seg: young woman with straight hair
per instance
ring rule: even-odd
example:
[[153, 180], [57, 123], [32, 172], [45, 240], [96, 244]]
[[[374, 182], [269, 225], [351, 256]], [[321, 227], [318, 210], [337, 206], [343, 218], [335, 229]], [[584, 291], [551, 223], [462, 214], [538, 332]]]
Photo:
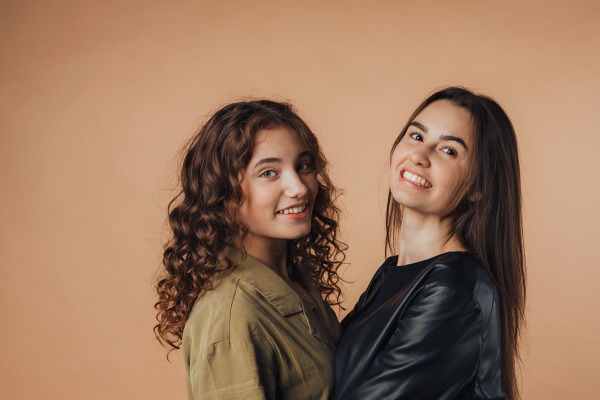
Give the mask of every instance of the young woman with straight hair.
[[335, 394], [337, 399], [420, 399], [519, 399], [515, 366], [519, 358], [518, 340], [524, 323], [525, 279], [521, 213], [520, 171], [516, 136], [512, 124], [503, 109], [491, 98], [457, 87], [451, 87], [432, 94], [416, 109], [393, 144], [390, 156], [390, 186], [386, 216], [386, 250], [398, 253], [384, 262], [353, 310], [342, 322], [343, 332], [336, 358]]

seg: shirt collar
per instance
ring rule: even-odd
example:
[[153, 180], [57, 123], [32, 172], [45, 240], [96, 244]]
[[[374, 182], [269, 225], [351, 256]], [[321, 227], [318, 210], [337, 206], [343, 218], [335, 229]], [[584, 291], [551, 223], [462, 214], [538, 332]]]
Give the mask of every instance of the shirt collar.
[[267, 300], [284, 316], [293, 314], [303, 312], [302, 300], [286, 282], [276, 273], [264, 263], [250, 255], [246, 255], [246, 258], [242, 260], [242, 255], [240, 251], [228, 245], [223, 253], [237, 266], [230, 273], [230, 275], [247, 283], [260, 293]]

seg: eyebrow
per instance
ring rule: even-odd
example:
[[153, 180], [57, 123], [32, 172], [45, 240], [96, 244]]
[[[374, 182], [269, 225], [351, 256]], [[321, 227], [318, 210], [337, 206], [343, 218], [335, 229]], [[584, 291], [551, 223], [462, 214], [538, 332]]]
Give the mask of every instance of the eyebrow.
[[[279, 158], [273, 157], [268, 157], [270, 158], [265, 158], [258, 161], [254, 164], [253, 169], [255, 169], [260, 166], [265, 164], [274, 163], [280, 163], [283, 161]], [[306, 150], [299, 153], [299, 154], [297, 158], [300, 159], [304, 157], [308, 156], [312, 158], [312, 154], [310, 150]]]
[[280, 158], [276, 158], [270, 157], [272, 158], [265, 158], [258, 161], [254, 164], [253, 168], [256, 168], [264, 164], [273, 163], [280, 163], [281, 161], [281, 159]]
[[441, 138], [440, 139], [444, 141], [452, 141], [456, 142], [460, 144], [468, 151], [468, 148], [466, 144], [463, 139], [460, 138], [452, 135], [443, 135], [439, 137]]
[[[440, 138], [443, 141], [452, 141], [456, 142], [460, 144], [468, 151], [468, 147], [463, 139], [459, 137], [452, 135], [441, 135]], [[412, 121], [409, 126], [414, 126], [421, 130], [425, 133], [429, 133], [427, 127], [420, 123], [415, 121]]]
[[408, 125], [410, 126], [414, 126], [418, 128], [423, 131], [423, 132], [428, 133], [428, 129], [422, 124], [418, 122], [414, 121], [413, 121]]

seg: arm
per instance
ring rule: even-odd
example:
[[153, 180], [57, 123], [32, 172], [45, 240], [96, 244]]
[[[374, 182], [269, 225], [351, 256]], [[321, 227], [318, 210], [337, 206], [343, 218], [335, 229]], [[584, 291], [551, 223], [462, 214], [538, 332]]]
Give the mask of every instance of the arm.
[[203, 355], [191, 360], [189, 382], [194, 399], [232, 399], [259, 400], [274, 399], [276, 388], [274, 373], [269, 366], [265, 365], [262, 361], [269, 358], [251, 341], [224, 341], [211, 345]]
[[481, 323], [481, 312], [471, 293], [448, 286], [425, 287], [412, 302], [407, 309], [398, 319], [396, 328], [369, 368], [350, 391], [348, 399], [454, 399], [470, 383], [474, 380], [479, 356]]

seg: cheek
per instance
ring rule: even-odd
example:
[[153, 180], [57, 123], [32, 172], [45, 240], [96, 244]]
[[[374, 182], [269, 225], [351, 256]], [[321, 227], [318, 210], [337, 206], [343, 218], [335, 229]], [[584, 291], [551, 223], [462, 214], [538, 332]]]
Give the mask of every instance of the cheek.
[[389, 179], [389, 184], [394, 185], [397, 180], [399, 166], [402, 164], [403, 158], [402, 149], [398, 147], [394, 151], [391, 158], [390, 162]]
[[244, 192], [245, 200], [240, 209], [240, 214], [242, 221], [248, 225], [253, 223], [256, 217], [256, 215], [261, 205], [264, 201], [263, 196], [260, 191], [253, 190], [253, 188], [248, 185], [243, 188]]
[[308, 189], [310, 193], [311, 199], [313, 202], [316, 197], [319, 187], [317, 178], [315, 174], [311, 175], [307, 176], [303, 181], [305, 185]]
[[399, 147], [400, 146], [397, 146], [393, 153], [391, 158], [390, 165], [392, 168], [396, 166], [400, 158], [401, 150]]
[[248, 226], [251, 221], [249, 219], [250, 212], [248, 202], [246, 201], [247, 202], [243, 203], [239, 210], [239, 222], [240, 222], [245, 225]]
[[448, 185], [445, 193], [446, 197], [451, 200], [448, 201], [456, 205], [460, 204], [463, 199], [466, 195], [469, 187], [469, 179], [468, 175], [466, 171], [460, 168], [456, 168], [448, 173], [447, 178]]
[[390, 167], [395, 170], [406, 158], [406, 154], [407, 152], [402, 143], [401, 141], [396, 147], [392, 155], [390, 163]]
[[265, 189], [266, 190], [256, 190], [250, 193], [247, 197], [247, 201], [248, 209], [254, 212], [258, 212], [263, 209], [268, 208], [275, 207], [274, 203], [276, 202], [273, 192]]

